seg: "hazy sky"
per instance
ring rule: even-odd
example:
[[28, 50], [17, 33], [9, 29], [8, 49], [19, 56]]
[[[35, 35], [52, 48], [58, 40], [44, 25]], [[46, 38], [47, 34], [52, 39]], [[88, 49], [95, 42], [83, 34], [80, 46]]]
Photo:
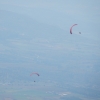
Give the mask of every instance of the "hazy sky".
[[85, 34], [82, 35], [86, 35], [89, 36], [91, 33], [91, 37], [95, 37], [94, 38], [99, 40], [99, 38], [98, 38], [100, 35], [99, 36], [100, 28], [99, 29], [100, 21], [100, 1], [98, 0], [82, 0], [84, 1], [76, 0], [43, 0], [16, 0], [4, 0], [0, 1], [0, 9], [2, 10], [6, 10], [15, 12], [28, 15], [29, 16], [38, 21], [49, 24], [55, 26], [56, 26], [63, 29], [67, 31], [69, 29], [72, 24], [77, 23], [78, 25], [79, 31], [80, 31]]
[[[100, 20], [100, 1], [98, 0], [90, 0], [92, 1], [84, 0], [83, 1], [77, 0], [43, 0], [10, 0], [3, 0], [1, 1], [0, 2], [0, 10], [13, 11], [11, 12], [22, 14], [29, 16], [34, 19], [35, 20], [36, 20], [40, 23], [45, 23], [49, 25], [55, 26], [60, 29], [60, 28], [64, 30], [67, 33], [65, 34], [69, 34], [69, 30], [72, 24], [78, 24], [76, 28], [74, 28], [74, 32], [76, 33], [81, 32], [82, 34], [80, 35], [86, 37], [99, 41], [100, 39]], [[26, 20], [29, 21], [28, 20], [29, 17], [24, 21], [27, 23]], [[98, 41], [98, 45], [100, 48], [100, 45]], [[16, 22], [17, 21], [13, 22], [16, 23]], [[51, 31], [49, 30], [48, 30], [49, 32]], [[63, 34], [63, 32], [60, 33]], [[30, 25], [31, 27], [31, 24]]]
[[[31, 9], [40, 8], [44, 9], [51, 10], [55, 11], [60, 12], [71, 15], [79, 16], [79, 18], [87, 17], [87, 18], [91, 17], [90, 18], [92, 17], [96, 19], [94, 20], [99, 20], [94, 17], [99, 17], [100, 13], [100, 1], [98, 0], [93, 0], [89, 1], [85, 0], [83, 1], [77, 0], [73, 1], [75, 0], [53, 0], [54, 1], [48, 0], [38, 0], [40, 1], [32, 0], [23, 0], [25, 1], [21, 0], [8, 0], [10, 1], [6, 0], [2, 0], [4, 1], [0, 1], [2, 3], [0, 3], [1, 5], [5, 5], [6, 6], [1, 7], [1, 8], [9, 10], [6, 5], [15, 6], [20, 7], [24, 7], [28, 9], [30, 8]], [[13, 11], [15, 10], [13, 9], [12, 9]]]
[[[26, 74], [25, 78], [27, 81], [26, 76], [29, 75], [30, 71], [35, 69], [35, 70], [41, 74], [40, 78], [43, 79], [45, 78], [48, 79], [48, 74], [50, 75], [50, 79], [56, 80], [54, 79], [63, 80], [65, 85], [69, 78], [69, 83], [78, 83], [79, 81], [80, 86], [85, 87], [81, 85], [86, 83], [85, 82], [88, 84], [93, 84], [92, 87], [95, 91], [99, 86], [100, 82], [99, 80], [100, 72], [100, 19], [100, 0], [0, 0], [0, 14], [3, 16], [0, 16], [0, 67], [5, 66], [10, 66], [10, 70], [5, 70], [10, 73], [11, 76], [18, 76], [21, 80], [20, 75], [22, 75], [22, 80], [23, 78], [23, 74]], [[71, 26], [74, 24], [78, 24], [74, 29], [74, 34], [71, 35], [69, 31]], [[4, 68], [4, 71], [0, 70], [1, 72], [0, 73], [6, 73]], [[94, 91], [93, 92], [94, 96], [98, 96], [94, 94], [98, 94]], [[87, 92], [87, 88], [85, 92], [87, 96]], [[15, 72], [20, 73], [15, 75]], [[94, 84], [98, 85], [98, 87], [97, 88]], [[2, 80], [4, 79], [1, 75]], [[92, 91], [88, 88], [91, 93]], [[26, 69], [22, 70], [24, 69], [26, 65]], [[12, 69], [15, 68], [16, 66], [16, 69]], [[78, 33], [81, 32], [81, 34]], [[9, 71], [12, 70], [12, 72]], [[12, 64], [9, 63], [14, 63]], [[29, 68], [30, 65], [30, 70]]]

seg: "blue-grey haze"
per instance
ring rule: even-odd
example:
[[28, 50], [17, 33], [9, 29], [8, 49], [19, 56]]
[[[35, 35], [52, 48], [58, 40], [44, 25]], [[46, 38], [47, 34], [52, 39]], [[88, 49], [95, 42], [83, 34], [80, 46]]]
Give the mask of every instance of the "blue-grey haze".
[[[45, 99], [55, 100], [56, 97], [60, 98], [56, 100], [98, 100], [100, 99], [100, 69], [100, 39], [99, 41], [100, 33], [99, 35], [100, 30], [99, 25], [100, 27], [100, 12], [99, 14], [100, 9], [99, 5], [100, 3], [98, 0], [94, 1], [89, 1], [83, 0], [85, 1], [74, 0], [76, 1], [62, 0], [64, 1], [56, 0], [52, 1], [48, 0], [43, 0], [37, 1], [33, 0], [27, 1], [20, 0], [14, 1], [10, 0], [9, 2], [6, 0], [2, 0], [4, 1], [0, 1], [0, 85], [4, 87], [4, 84], [9, 84], [13, 86], [13, 84], [26, 84], [30, 85], [35, 79], [37, 82], [37, 86], [41, 84], [46, 86], [45, 88], [49, 87], [49, 83], [53, 91], [53, 87], [55, 92], [59, 92], [60, 94], [58, 97], [56, 94], [54, 98], [50, 98], [45, 97]], [[30, 72], [36, 72], [40, 73], [40, 78], [34, 77], [35, 78], [30, 77]], [[79, 24], [73, 28], [73, 34], [70, 34], [69, 31], [70, 28], [74, 23]], [[67, 94], [68, 95], [61, 95], [62, 92], [72, 93], [71, 96]], [[81, 32], [81, 34], [78, 33]]]

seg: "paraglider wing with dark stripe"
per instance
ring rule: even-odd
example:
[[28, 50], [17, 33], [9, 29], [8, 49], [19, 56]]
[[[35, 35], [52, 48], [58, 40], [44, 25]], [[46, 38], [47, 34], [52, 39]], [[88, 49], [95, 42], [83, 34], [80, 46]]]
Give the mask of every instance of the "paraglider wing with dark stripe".
[[72, 28], [78, 24], [75, 24], [71, 26], [70, 30], [70, 34], [72, 34]]
[[37, 73], [34, 73], [34, 72], [30, 74], [30, 76], [34, 75], [34, 74], [38, 76], [41, 76]]

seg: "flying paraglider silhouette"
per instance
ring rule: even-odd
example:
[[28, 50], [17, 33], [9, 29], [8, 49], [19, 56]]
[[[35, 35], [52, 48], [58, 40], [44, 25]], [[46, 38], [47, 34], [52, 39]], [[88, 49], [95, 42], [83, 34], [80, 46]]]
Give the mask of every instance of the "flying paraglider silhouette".
[[[74, 26], [78, 25], [79, 24], [75, 24], [71, 26], [70, 30], [70, 34], [74, 33], [72, 31]], [[81, 34], [81, 32], [78, 33]]]
[[[34, 72], [29, 75], [31, 76], [35, 75], [40, 76], [38, 73]], [[36, 82], [35, 79], [34, 82]]]

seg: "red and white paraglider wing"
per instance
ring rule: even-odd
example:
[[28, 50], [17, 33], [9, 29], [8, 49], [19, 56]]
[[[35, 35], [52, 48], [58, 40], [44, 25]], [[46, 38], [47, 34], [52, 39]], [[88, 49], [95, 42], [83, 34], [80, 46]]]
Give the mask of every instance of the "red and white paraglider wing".
[[72, 34], [72, 28], [78, 24], [75, 24], [71, 26], [70, 30], [70, 34]]
[[30, 76], [34, 75], [34, 74], [38, 76], [41, 76], [37, 73], [31, 73]]

